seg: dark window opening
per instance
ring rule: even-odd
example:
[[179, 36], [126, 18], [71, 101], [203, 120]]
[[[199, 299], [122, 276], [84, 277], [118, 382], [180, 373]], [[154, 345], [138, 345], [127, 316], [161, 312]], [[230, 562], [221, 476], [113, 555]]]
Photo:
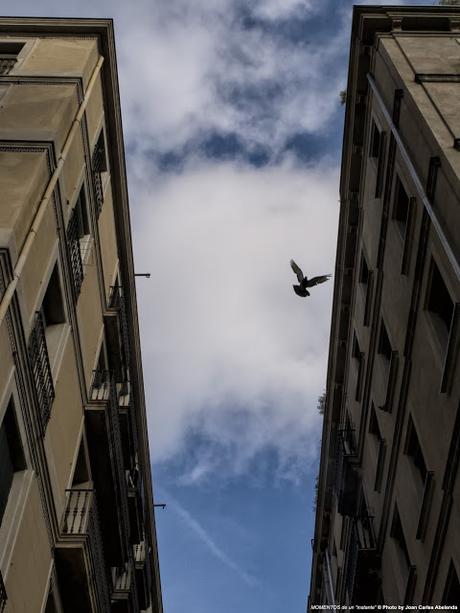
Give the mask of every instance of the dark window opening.
[[392, 523], [390, 533], [390, 535], [394, 540], [396, 544], [408, 569], [411, 565], [410, 559], [402, 526], [399, 513], [397, 508], [395, 504], [395, 506]]
[[359, 277], [359, 282], [362, 284], [367, 285], [367, 284], [369, 280], [369, 269], [364, 255], [362, 252], [361, 259]]
[[380, 331], [378, 347], [378, 354], [382, 356], [386, 362], [390, 363], [392, 353], [392, 349], [391, 345], [385, 325], [382, 320]]
[[45, 613], [58, 613], [58, 609], [57, 609], [54, 596], [52, 592], [50, 592], [48, 596], [46, 607], [45, 609]]
[[8, 41], [0, 41], [0, 75], [7, 75], [14, 66], [17, 60], [19, 54], [24, 46], [24, 43], [20, 43]]
[[107, 165], [104, 131], [102, 130], [100, 134], [94, 150], [92, 160], [94, 193], [96, 204], [96, 212], [98, 218], [100, 216], [104, 199], [102, 176], [108, 170]]
[[374, 405], [372, 403], [371, 408], [369, 423], [369, 433], [376, 437], [376, 438], [379, 443], [382, 439], [381, 433]]
[[359, 343], [357, 339], [356, 335], [354, 335], [353, 348], [352, 357], [360, 362], [362, 358], [362, 353], [360, 349]]
[[431, 271], [431, 278], [428, 290], [427, 301], [427, 308], [433, 318], [440, 339], [443, 344], [447, 344], [448, 336], [452, 320], [454, 309], [454, 304], [438, 268], [433, 259]]
[[63, 323], [66, 321], [59, 276], [58, 267], [56, 264], [51, 275], [42, 305], [42, 313], [45, 327], [48, 327]]
[[442, 605], [458, 605], [460, 602], [460, 584], [458, 576], [453, 563], [451, 560], [443, 596], [442, 601]]
[[94, 154], [97, 158], [98, 165], [97, 169], [99, 173], [107, 172], [108, 168], [107, 167], [106, 148], [105, 143], [104, 130], [101, 130], [95, 149]]
[[0, 525], [3, 518], [15, 472], [25, 470], [26, 466], [25, 459], [15, 412], [14, 406], [12, 401], [10, 401], [0, 428]]
[[381, 145], [381, 133], [377, 127], [374, 121], [372, 121], [371, 134], [370, 148], [369, 153], [369, 157], [376, 159], [378, 159], [380, 155]]
[[427, 471], [426, 464], [414, 424], [411, 416], [409, 416], [406, 439], [405, 452], [411, 459], [420, 476], [423, 484], [425, 482]]
[[77, 201], [75, 205], [74, 210], [76, 216], [77, 224], [77, 230], [78, 238], [82, 239], [85, 235], [86, 236], [90, 235], [90, 227], [88, 215], [86, 199], [85, 190], [84, 186], [81, 187]]
[[397, 177], [395, 189], [395, 196], [393, 210], [393, 218], [400, 233], [404, 237], [408, 220], [410, 199], [399, 177]]
[[81, 439], [76, 465], [72, 482], [72, 488], [90, 481], [88, 466], [83, 439]]

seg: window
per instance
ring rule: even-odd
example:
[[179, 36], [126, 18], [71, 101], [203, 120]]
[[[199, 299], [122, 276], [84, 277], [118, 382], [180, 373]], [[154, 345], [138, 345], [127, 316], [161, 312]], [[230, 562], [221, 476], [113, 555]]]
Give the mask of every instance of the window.
[[371, 410], [369, 424], [369, 433], [373, 435], [379, 442], [382, 438], [377, 418], [374, 405], [372, 403], [371, 408]]
[[391, 359], [392, 353], [392, 349], [391, 345], [385, 325], [382, 320], [381, 324], [379, 340], [378, 347], [378, 353], [383, 359], [386, 364], [389, 365]]
[[35, 385], [43, 435], [50, 416], [51, 408], [55, 395], [52, 374], [53, 367], [62, 351], [66, 319], [57, 263], [53, 269], [43, 300], [41, 309], [37, 311], [29, 342], [29, 354]]
[[458, 605], [460, 602], [460, 584], [458, 576], [454, 565], [451, 560], [443, 596], [442, 601], [442, 605]]
[[103, 188], [103, 175], [108, 171], [107, 163], [104, 132], [102, 129], [95, 147], [92, 160], [93, 176], [93, 180], [96, 204], [96, 213], [98, 217], [102, 209], [104, 199]]
[[361, 259], [359, 271], [359, 282], [364, 292], [365, 297], [364, 310], [364, 315], [363, 322], [364, 326], [368, 326], [370, 322], [371, 310], [373, 273], [369, 269], [366, 258], [363, 251], [361, 254]]
[[424, 484], [427, 476], [427, 470], [423, 454], [417, 434], [411, 415], [409, 415], [405, 447], [405, 454], [408, 455], [417, 471], [420, 476], [422, 484]]
[[399, 512], [396, 505], [395, 506], [392, 523], [390, 533], [390, 535], [394, 541], [397, 546], [401, 558], [405, 566], [409, 568], [411, 565], [410, 559], [402, 526], [400, 518]]
[[380, 155], [381, 145], [381, 133], [377, 127], [375, 121], [372, 121], [371, 132], [371, 137], [369, 153], [369, 157], [376, 159], [378, 159]]
[[407, 223], [408, 223], [410, 199], [399, 177], [397, 177], [396, 180], [394, 201], [393, 210], [393, 219], [396, 223], [396, 226], [401, 236], [405, 237]]
[[51, 359], [55, 354], [62, 330], [62, 325], [66, 322], [66, 318], [57, 262], [53, 269], [43, 301], [41, 311], [45, 333], [46, 341]]
[[377, 448], [377, 457], [376, 470], [374, 484], [374, 491], [380, 492], [385, 461], [386, 451], [386, 443], [383, 437], [382, 437], [375, 409], [373, 402], [371, 405], [369, 425], [369, 432], [374, 443]]
[[361, 255], [361, 259], [359, 275], [359, 280], [360, 284], [367, 285], [367, 284], [369, 280], [369, 271], [368, 266], [363, 252]]
[[86, 201], [84, 186], [82, 186], [78, 198], [71, 215], [67, 229], [67, 239], [70, 257], [75, 302], [79, 295], [84, 277], [83, 260], [88, 250], [90, 235], [90, 229]]
[[6, 412], [0, 427], [0, 525], [3, 518], [13, 480], [15, 473], [26, 469], [26, 465], [15, 412], [13, 401], [11, 400], [8, 405]]
[[364, 369], [364, 354], [365, 353], [361, 352], [359, 344], [356, 335], [354, 335], [353, 347], [352, 356], [356, 362], [357, 368], [357, 378], [355, 394], [355, 398], [358, 402], [360, 400]]
[[11, 71], [15, 64], [17, 60], [18, 55], [24, 46], [24, 43], [20, 43], [8, 41], [0, 41], [0, 75], [7, 75]]
[[436, 263], [432, 259], [431, 268], [431, 274], [427, 293], [426, 306], [439, 339], [444, 349], [446, 348], [454, 310], [454, 304]]

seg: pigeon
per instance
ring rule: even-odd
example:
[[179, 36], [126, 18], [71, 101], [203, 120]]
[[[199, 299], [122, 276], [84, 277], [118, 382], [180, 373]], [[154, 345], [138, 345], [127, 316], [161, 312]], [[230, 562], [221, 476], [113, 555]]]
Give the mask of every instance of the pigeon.
[[316, 276], [310, 279], [305, 276], [299, 266], [291, 258], [290, 263], [292, 269], [297, 276], [298, 282], [299, 280], [299, 285], [293, 285], [293, 288], [296, 294], [301, 297], [306, 297], [310, 295], [307, 289], [319, 284], [323, 283], [329, 280], [331, 276], [331, 274]]

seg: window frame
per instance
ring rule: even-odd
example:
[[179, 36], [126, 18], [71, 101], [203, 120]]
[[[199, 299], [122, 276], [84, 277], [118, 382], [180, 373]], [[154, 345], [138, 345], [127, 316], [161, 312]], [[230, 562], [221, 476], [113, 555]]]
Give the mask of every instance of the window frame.
[[27, 502], [29, 491], [33, 481], [34, 474], [27, 442], [26, 432], [21, 409], [21, 403], [13, 371], [5, 387], [3, 395], [0, 399], [0, 423], [2, 423], [9, 407], [13, 406], [18, 436], [22, 449], [24, 464], [24, 468], [14, 472], [13, 478], [10, 488], [8, 498], [0, 525], [0, 569], [6, 566], [11, 554], [21, 522], [23, 510]]

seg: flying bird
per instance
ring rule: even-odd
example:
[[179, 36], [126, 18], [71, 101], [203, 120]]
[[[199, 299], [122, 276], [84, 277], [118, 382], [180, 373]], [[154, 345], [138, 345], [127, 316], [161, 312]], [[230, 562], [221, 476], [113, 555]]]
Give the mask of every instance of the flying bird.
[[290, 263], [292, 269], [296, 275], [299, 283], [299, 285], [293, 285], [293, 288], [296, 294], [301, 297], [306, 297], [310, 295], [307, 289], [319, 284], [323, 283], [329, 280], [331, 276], [330, 274], [326, 275], [318, 276], [308, 279], [303, 273], [299, 266], [291, 258]]

